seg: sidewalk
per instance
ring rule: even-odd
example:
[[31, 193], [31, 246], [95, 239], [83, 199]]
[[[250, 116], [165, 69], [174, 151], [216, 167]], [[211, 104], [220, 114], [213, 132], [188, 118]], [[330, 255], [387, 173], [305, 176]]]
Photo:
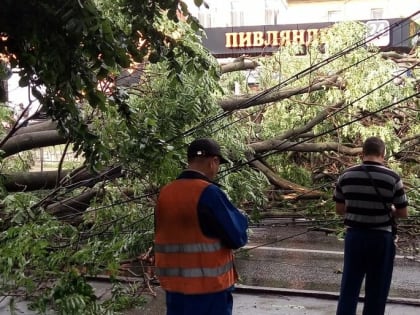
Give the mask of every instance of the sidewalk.
[[[337, 293], [324, 292], [320, 291], [294, 290], [271, 288], [266, 288], [247, 286], [238, 286], [233, 295], [234, 301], [233, 315], [335, 315], [336, 306], [338, 297]], [[159, 287], [152, 288], [156, 293], [156, 298], [149, 294], [142, 295], [147, 299], [147, 304], [140, 308], [130, 310], [123, 313], [125, 315], [166, 315], [165, 300], [165, 296], [163, 290]], [[390, 298], [385, 313], [387, 315], [416, 315], [420, 314], [420, 299]], [[16, 301], [16, 314], [35, 315], [36, 313], [28, 309], [27, 304], [23, 301]], [[0, 315], [6, 315], [11, 314], [9, 308], [10, 298], [5, 298], [0, 300]], [[110, 284], [99, 282], [95, 284], [98, 295], [106, 294], [110, 289]], [[361, 314], [362, 303], [359, 303], [359, 307], [358, 314]]]
[[[233, 315], [276, 315], [280, 314], [285, 315], [335, 315], [338, 295], [333, 293], [314, 291], [292, 290], [287, 290], [271, 288], [263, 288], [263, 292], [259, 288], [248, 286], [239, 286], [234, 294], [234, 304]], [[400, 298], [396, 299], [390, 299], [385, 314], [390, 315], [416, 315], [420, 314], [420, 299], [407, 299]], [[124, 315], [135, 315], [139, 314], [146, 315], [165, 315], [165, 306], [164, 293], [160, 288], [156, 288], [157, 297], [150, 297], [149, 302], [144, 308], [125, 312]], [[358, 314], [361, 314], [362, 303], [359, 303]]]

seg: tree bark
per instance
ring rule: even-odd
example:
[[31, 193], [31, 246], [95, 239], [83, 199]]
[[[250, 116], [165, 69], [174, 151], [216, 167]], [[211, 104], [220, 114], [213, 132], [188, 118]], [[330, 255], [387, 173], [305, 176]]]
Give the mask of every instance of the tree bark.
[[[44, 189], [51, 189], [55, 188], [56, 184], [57, 176], [57, 171], [47, 171], [43, 172], [22, 172], [10, 174], [5, 174], [3, 175], [5, 179], [4, 186], [8, 192], [13, 192], [32, 191]], [[63, 170], [61, 173], [61, 178], [65, 177], [70, 172], [67, 170]]]
[[312, 190], [306, 188], [289, 181], [279, 176], [272, 170], [267, 166], [257, 159], [249, 152], [245, 153], [248, 160], [249, 160], [251, 165], [263, 173], [267, 178], [271, 184], [282, 189], [296, 192], [292, 194], [288, 194], [288, 199], [316, 199], [324, 195], [320, 191]]
[[257, 61], [245, 59], [246, 58], [239, 58], [235, 61], [227, 64], [221, 65], [221, 73], [223, 74], [225, 73], [238, 71], [245, 70], [252, 70], [256, 68], [259, 65]]
[[394, 62], [399, 63], [407, 63], [416, 64], [420, 63], [420, 58], [416, 58], [415, 55], [402, 54], [392, 51], [388, 51], [390, 52], [382, 52], [381, 55], [384, 59], [392, 59]]
[[310, 121], [305, 125], [301, 127], [297, 128], [294, 128], [287, 131], [282, 135], [276, 138], [277, 140], [290, 139], [300, 137], [311, 130], [313, 127], [320, 123], [324, 120], [333, 112], [344, 105], [344, 101], [342, 101], [328, 107], [320, 112]]
[[79, 224], [82, 218], [80, 217], [84, 212], [90, 205], [91, 200], [94, 198], [102, 198], [104, 191], [102, 190], [94, 189], [90, 189], [85, 192], [75, 197], [71, 197], [61, 201], [52, 204], [46, 207], [46, 211], [52, 215], [63, 221], [68, 222], [72, 224]]
[[249, 143], [249, 147], [255, 151], [255, 153], [265, 153], [269, 151], [275, 151], [279, 152], [284, 151], [309, 152], [317, 152], [332, 151], [339, 152], [343, 154], [350, 155], [354, 156], [362, 152], [362, 148], [358, 147], [353, 148], [342, 145], [338, 143], [331, 142], [319, 143], [303, 143], [287, 141], [273, 139], [271, 140], [267, 140], [250, 144]]
[[[10, 174], [3, 174], [5, 179], [4, 184], [5, 188], [9, 192], [32, 191], [44, 189], [55, 189], [57, 182], [58, 171], [45, 171], [43, 172], [22, 172]], [[97, 175], [84, 168], [80, 169], [76, 171], [64, 170], [61, 171], [60, 181], [60, 185], [64, 187], [71, 187], [72, 189], [80, 187], [92, 187], [100, 181], [109, 180], [122, 176], [123, 172], [121, 166], [111, 167]]]
[[13, 135], [14, 136], [15, 136], [23, 134], [32, 133], [41, 131], [56, 130], [57, 127], [57, 123], [51, 120], [46, 120], [48, 121], [37, 122], [18, 129]]
[[285, 88], [277, 90], [271, 89], [269, 94], [267, 91], [248, 97], [243, 96], [225, 99], [219, 102], [219, 104], [224, 111], [230, 111], [248, 108], [254, 106], [268, 103], [282, 100], [298, 94], [308, 93], [313, 91], [325, 89], [327, 87], [337, 87], [342, 88], [342, 84], [339, 79], [339, 75], [332, 75], [334, 76], [327, 77], [313, 84], [310, 84], [303, 87], [291, 88]]
[[44, 131], [39, 131], [31, 133], [25, 133], [13, 136], [6, 141], [0, 148], [0, 150], [4, 150], [4, 158], [20, 152], [32, 149], [56, 145], [65, 144], [67, 141], [63, 136], [59, 135], [58, 131], [54, 130], [48, 130]]

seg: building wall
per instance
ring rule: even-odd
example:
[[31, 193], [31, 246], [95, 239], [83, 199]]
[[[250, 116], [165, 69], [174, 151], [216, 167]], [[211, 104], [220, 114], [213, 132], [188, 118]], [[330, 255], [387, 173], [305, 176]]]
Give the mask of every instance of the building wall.
[[285, 24], [293, 23], [314, 22], [330, 22], [352, 20], [385, 19], [406, 17], [415, 13], [420, 7], [420, 0], [348, 0], [346, 1], [290, 1], [287, 12], [283, 20]]
[[280, 24], [279, 16], [283, 15], [286, 11], [287, 7], [287, 0], [204, 0], [208, 5], [207, 9], [204, 5], [199, 8], [196, 7], [193, 0], [184, 0], [188, 5], [189, 10], [194, 16], [198, 17], [203, 26], [207, 28], [212, 27], [225, 27], [232, 26], [255, 25], [261, 25]]
[[351, 20], [361, 20], [398, 18], [410, 16], [420, 9], [420, 0], [301, 0], [204, 0], [208, 5], [208, 9], [204, 6], [197, 8], [194, 4], [194, 0], [184, 0], [188, 5], [190, 12], [199, 19], [205, 28], [237, 26], [267, 25], [324, 22], [329, 22]]

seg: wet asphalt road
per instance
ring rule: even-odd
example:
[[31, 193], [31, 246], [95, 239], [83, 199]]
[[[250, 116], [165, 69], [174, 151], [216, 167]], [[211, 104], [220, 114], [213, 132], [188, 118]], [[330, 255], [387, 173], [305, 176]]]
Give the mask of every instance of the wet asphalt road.
[[[334, 236], [330, 236], [322, 232], [307, 232], [305, 227], [285, 228], [267, 225], [262, 227], [252, 228], [249, 245], [242, 251], [237, 253], [236, 265], [241, 278], [240, 284], [234, 294], [234, 315], [272, 315], [276, 314], [291, 315], [299, 314], [316, 315], [334, 315], [338, 296], [343, 258], [343, 243]], [[385, 315], [420, 315], [420, 261], [398, 255], [396, 261], [390, 296]], [[155, 288], [157, 296], [146, 295], [148, 302], [144, 308], [127, 311], [123, 315], [165, 315], [165, 305], [164, 294], [160, 288]], [[94, 286], [98, 297], [110, 292], [109, 284], [102, 282], [95, 282]], [[8, 308], [8, 299], [2, 299], [0, 303], [0, 315], [11, 314]], [[16, 314], [36, 314], [28, 310], [25, 303], [17, 303], [18, 310]], [[268, 288], [263, 292], [257, 291], [254, 286]], [[359, 315], [362, 304], [359, 302]]]
[[[234, 305], [233, 310], [233, 315], [335, 315], [337, 300], [333, 298], [315, 298], [306, 296], [294, 295], [290, 295], [290, 293], [274, 293], [270, 294], [242, 293], [238, 291], [233, 294]], [[157, 297], [153, 298], [149, 297], [149, 302], [144, 308], [129, 311], [123, 314], [126, 315], [165, 315], [164, 293], [159, 289], [157, 289]], [[415, 306], [392, 302], [387, 304], [385, 315], [416, 315], [420, 314], [420, 306]], [[360, 302], [357, 314], [361, 314], [362, 305]]]
[[[294, 228], [286, 228], [266, 226], [261, 228], [253, 228], [249, 243], [245, 248], [245, 252], [237, 254], [237, 267], [241, 277], [241, 283], [247, 285], [304, 290], [311, 290], [335, 292], [339, 291], [343, 261], [343, 242], [339, 240], [333, 235], [328, 235], [323, 232], [307, 232], [306, 227]], [[416, 257], [417, 261], [411, 257], [405, 257], [400, 254], [396, 257], [390, 296], [420, 299], [420, 257]]]
[[[305, 227], [286, 228], [267, 225], [262, 227], [252, 228], [249, 245], [243, 251], [237, 253], [236, 265], [241, 278], [240, 284], [234, 294], [234, 315], [331, 315], [335, 314], [341, 277], [343, 258], [343, 242], [332, 235], [328, 235], [322, 232], [308, 232]], [[385, 315], [420, 315], [420, 262], [412, 257], [406, 257], [399, 255], [396, 259], [393, 280]], [[128, 311], [126, 315], [142, 314], [147, 315], [165, 315], [164, 296], [162, 291], [157, 289], [157, 298], [152, 298], [149, 303], [144, 309]], [[363, 302], [359, 302], [357, 314], [361, 314]], [[268, 288], [263, 291], [257, 291], [260, 287]]]

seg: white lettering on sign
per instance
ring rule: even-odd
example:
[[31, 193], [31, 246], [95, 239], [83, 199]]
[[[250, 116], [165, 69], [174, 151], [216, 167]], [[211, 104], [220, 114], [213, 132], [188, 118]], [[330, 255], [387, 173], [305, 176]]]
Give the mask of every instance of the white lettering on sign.
[[225, 33], [225, 48], [243, 48], [273, 46], [271, 47], [285, 46], [294, 43], [308, 46], [315, 40], [320, 38], [321, 29], [301, 29], [299, 30], [285, 30], [277, 31], [273, 30], [267, 31], [256, 31]]
[[390, 40], [389, 23], [387, 20], [371, 20], [373, 21], [368, 21], [366, 22], [367, 28], [367, 35], [366, 40], [370, 41], [369, 42], [368, 44], [372, 44], [376, 46], [387, 46], [390, 44]]

